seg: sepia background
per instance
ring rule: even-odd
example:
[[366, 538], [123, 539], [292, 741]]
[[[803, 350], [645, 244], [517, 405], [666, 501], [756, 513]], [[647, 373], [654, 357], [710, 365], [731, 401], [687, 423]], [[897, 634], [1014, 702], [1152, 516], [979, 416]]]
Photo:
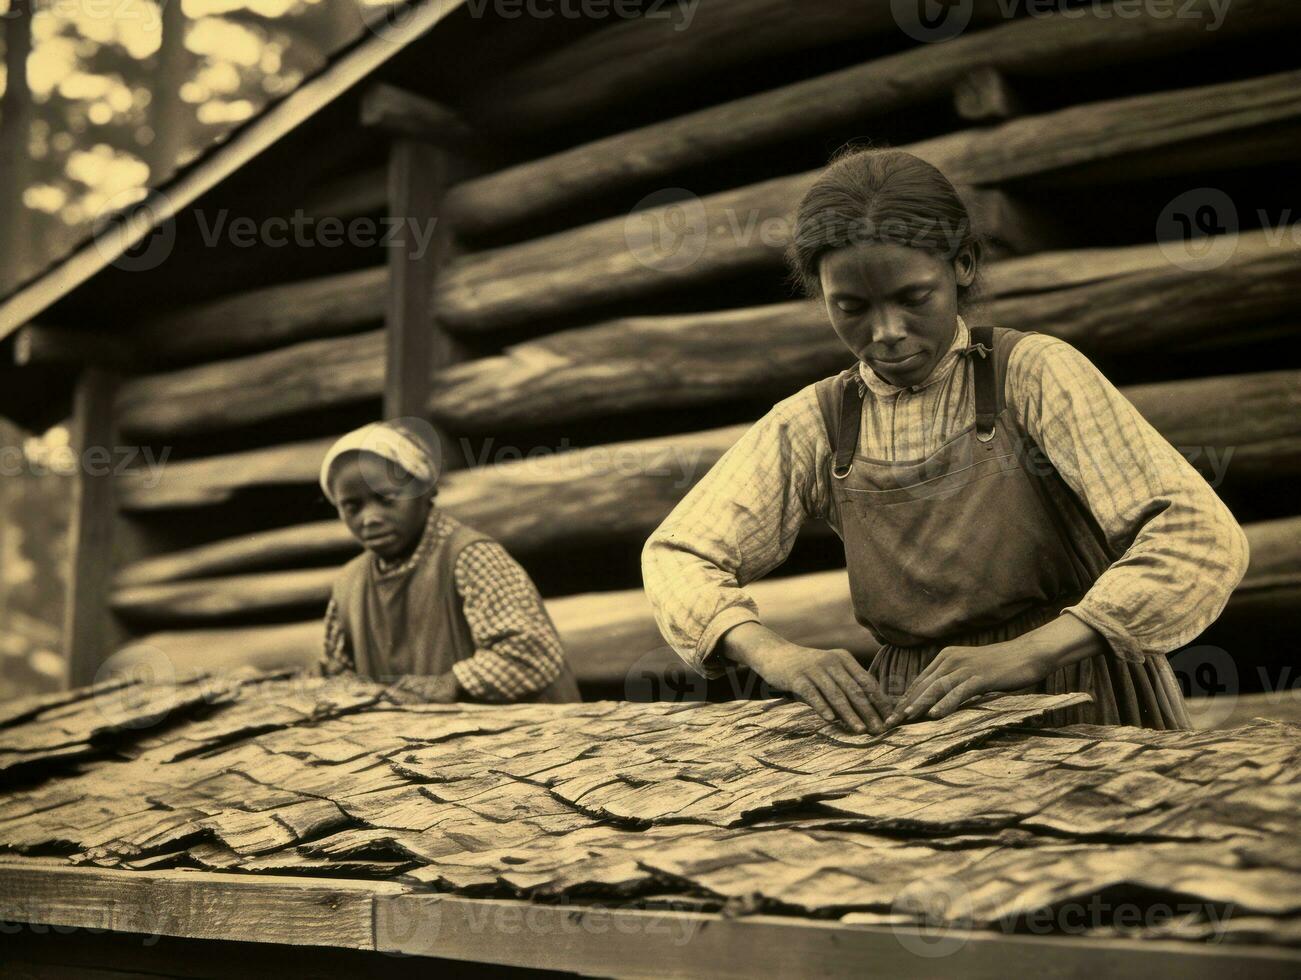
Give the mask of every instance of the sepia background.
[[[427, 418], [445, 440], [443, 507], [502, 541], [538, 581], [589, 696], [744, 695], [734, 677], [701, 688], [660, 640], [639, 587], [640, 545], [681, 495], [772, 402], [849, 363], [817, 307], [797, 298], [782, 263], [789, 211], [818, 168], [844, 144], [905, 147], [938, 165], [958, 184], [987, 240], [984, 295], [967, 320], [1054, 334], [1083, 349], [1215, 486], [1250, 534], [1253, 566], [1222, 620], [1176, 662], [1190, 695], [1289, 688], [1301, 575], [1298, 283], [1301, 250], [1294, 195], [1301, 144], [1301, 8], [1288, 0], [1031, 4], [970, 0], [930, 8], [881, 0], [700, 0], [694, 3], [216, 3], [26, 5], [10, 0], [6, 29], [0, 399], [11, 478], [2, 480], [4, 681], [10, 692], [90, 680], [116, 650], [177, 671], [211, 665], [311, 663], [331, 578], [355, 548], [314, 483], [322, 452], [336, 435], [381, 415]], [[852, 621], [839, 544], [825, 527], [809, 527], [785, 567], [755, 589], [764, 618], [796, 641], [870, 651], [870, 637]]]

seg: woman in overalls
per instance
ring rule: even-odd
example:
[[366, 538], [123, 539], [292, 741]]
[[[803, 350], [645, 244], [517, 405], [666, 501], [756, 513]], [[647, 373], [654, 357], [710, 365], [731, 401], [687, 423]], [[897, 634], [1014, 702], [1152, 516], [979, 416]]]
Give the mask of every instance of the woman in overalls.
[[[644, 546], [643, 576], [661, 631], [686, 662], [707, 677], [720, 675], [729, 661], [750, 666], [770, 684], [853, 730], [877, 732], [908, 719], [945, 716], [970, 697], [992, 691], [1088, 692], [1093, 703], [1056, 713], [1051, 721], [1188, 728], [1188, 713], [1166, 654], [1190, 642], [1218, 617], [1248, 566], [1247, 540], [1232, 514], [1194, 469], [1077, 350], [1045, 334], [969, 326], [960, 314], [976, 280], [982, 252], [961, 199], [940, 170], [902, 150], [866, 150], [835, 159], [799, 204], [790, 259], [807, 293], [824, 301], [834, 331], [858, 362], [782, 401], [747, 431], [679, 504]], [[848, 651], [805, 648], [765, 628], [745, 586], [782, 563], [809, 518], [825, 518], [843, 539], [855, 617], [883, 645], [866, 671]]]

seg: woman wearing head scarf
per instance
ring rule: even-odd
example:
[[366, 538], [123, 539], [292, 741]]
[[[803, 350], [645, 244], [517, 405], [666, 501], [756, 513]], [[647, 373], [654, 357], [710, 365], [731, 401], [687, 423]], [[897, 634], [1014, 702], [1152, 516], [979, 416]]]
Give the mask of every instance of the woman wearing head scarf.
[[[652, 535], [643, 552], [643, 577], [663, 633], [687, 663], [709, 677], [738, 662], [852, 730], [877, 732], [907, 719], [944, 716], [972, 696], [994, 691], [1088, 692], [1093, 704], [1057, 713], [1053, 720], [1187, 729], [1188, 713], [1166, 655], [1198, 636], [1220, 613], [1247, 568], [1248, 548], [1239, 524], [1200, 475], [1074, 347], [1049, 335], [968, 325], [960, 313], [979, 273], [981, 250], [961, 198], [939, 169], [902, 150], [867, 150], [842, 156], [822, 173], [799, 206], [790, 260], [807, 293], [823, 302], [833, 330], [856, 359], [853, 366], [778, 403], [733, 446]], [[764, 627], [745, 586], [782, 563], [808, 518], [825, 518], [843, 539], [855, 616], [882, 646], [867, 670], [848, 651], [805, 648]]]
[[367, 425], [339, 439], [326, 454], [319, 473], [322, 490], [365, 551], [346, 565], [334, 586], [326, 617], [326, 641], [321, 673], [351, 672], [395, 684], [407, 699], [446, 702], [472, 700], [492, 702], [580, 700], [574, 676], [567, 665], [556, 630], [530, 577], [499, 543], [444, 514], [435, 504], [438, 459], [433, 438], [413, 423], [401, 420]]

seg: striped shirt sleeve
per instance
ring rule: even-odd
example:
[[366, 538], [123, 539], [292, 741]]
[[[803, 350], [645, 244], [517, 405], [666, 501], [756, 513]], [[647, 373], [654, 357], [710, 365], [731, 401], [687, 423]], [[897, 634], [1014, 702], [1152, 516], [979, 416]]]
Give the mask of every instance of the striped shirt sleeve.
[[825, 463], [831, 452], [812, 385], [777, 404], [768, 414], [751, 426], [686, 495], [644, 545], [642, 556], [643, 583], [662, 635], [689, 666], [709, 678], [725, 672], [713, 655], [721, 635], [741, 623], [760, 620], [757, 605], [744, 587], [779, 566], [789, 554], [806, 519], [826, 516], [830, 494]]
[[562, 645], [546, 613], [540, 595], [527, 573], [498, 542], [480, 541], [466, 546], [458, 556], [454, 571], [456, 587], [462, 599], [463, 611], [476, 645], [475, 654], [454, 664], [452, 670], [460, 687], [472, 697], [489, 702], [516, 701], [541, 691], [561, 673], [564, 655]]
[[1042, 334], [1021, 339], [1009, 359], [1007, 384], [1010, 403], [1020, 422], [1091, 512], [1121, 557], [1101, 575], [1079, 603], [1065, 610], [1100, 632], [1120, 659], [1135, 661], [1174, 650], [1195, 638], [1218, 617], [1245, 573], [1249, 556], [1246, 536], [1230, 511], [1198, 472], [1081, 353], [1065, 342]]

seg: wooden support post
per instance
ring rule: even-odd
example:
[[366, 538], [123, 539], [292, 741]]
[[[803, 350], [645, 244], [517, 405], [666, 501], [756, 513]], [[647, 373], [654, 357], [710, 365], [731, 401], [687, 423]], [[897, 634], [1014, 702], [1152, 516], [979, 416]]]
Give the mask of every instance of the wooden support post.
[[[434, 372], [466, 359], [465, 347], [437, 324], [433, 314], [434, 281], [455, 252], [455, 236], [441, 212], [445, 193], [466, 172], [465, 151], [471, 140], [470, 130], [451, 111], [418, 96], [382, 84], [369, 91], [362, 101], [362, 123], [395, 134], [391, 147], [388, 174], [388, 218], [402, 224], [388, 250], [389, 292], [386, 320], [386, 351], [383, 408], [385, 418], [412, 416], [427, 418]], [[443, 449], [443, 469], [461, 468], [466, 461], [449, 434], [435, 427]]]
[[117, 383], [116, 375], [102, 368], [91, 366], [80, 372], [74, 396], [71, 445], [77, 460], [69, 535], [70, 566], [64, 618], [64, 644], [68, 683], [75, 687], [93, 682], [98, 668], [117, 646], [120, 639], [109, 610], [114, 545], [113, 532], [117, 519], [113, 496], [114, 482], [114, 400]]
[[361, 103], [361, 122], [364, 127], [386, 131], [394, 135], [408, 137], [445, 148], [469, 151], [477, 141], [473, 130], [456, 112], [427, 98], [381, 82], [373, 86], [363, 95]]

